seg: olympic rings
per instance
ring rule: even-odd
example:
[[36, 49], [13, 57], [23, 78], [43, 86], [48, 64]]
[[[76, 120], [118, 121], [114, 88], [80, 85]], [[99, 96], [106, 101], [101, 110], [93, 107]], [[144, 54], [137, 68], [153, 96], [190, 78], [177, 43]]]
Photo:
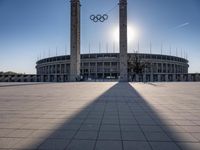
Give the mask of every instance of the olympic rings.
[[92, 15], [90, 16], [90, 20], [91, 20], [96, 23], [97, 22], [103, 22], [107, 20], [108, 19], [108, 15], [107, 14], [103, 14], [103, 15], [98, 14], [95, 16], [96, 15]]

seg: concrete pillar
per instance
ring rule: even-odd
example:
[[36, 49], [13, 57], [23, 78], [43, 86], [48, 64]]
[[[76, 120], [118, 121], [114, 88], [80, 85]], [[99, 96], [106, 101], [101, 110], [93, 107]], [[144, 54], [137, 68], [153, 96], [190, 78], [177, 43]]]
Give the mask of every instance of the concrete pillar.
[[103, 61], [103, 80], [105, 77], [105, 66]]
[[161, 82], [161, 76], [162, 75], [158, 74], [158, 82]]
[[168, 63], [166, 63], [166, 73], [170, 73], [168, 71]]
[[162, 69], [161, 73], [164, 73], [164, 65], [165, 64], [161, 63], [161, 71]]
[[48, 82], [50, 82], [50, 77], [51, 79], [50, 73], [51, 75], [50, 71], [51, 73], [51, 66], [48, 66], [48, 74], [47, 72], [48, 76]]
[[44, 75], [41, 75], [41, 77], [40, 82], [44, 82]]
[[64, 82], [64, 75], [61, 75], [61, 82]]
[[150, 72], [152, 75], [153, 71], [153, 63], [151, 63], [150, 66]]
[[197, 77], [197, 81], [200, 81], [200, 74], [198, 74]]
[[120, 81], [122, 82], [126, 82], [128, 81], [127, 64], [127, 45], [128, 47], [127, 40], [127, 0], [119, 0], [119, 18], [120, 16], [119, 20], [120, 32], [119, 31], [120, 35], [120, 40], [119, 44], [120, 50]]
[[173, 68], [172, 70], [172, 64], [170, 64], [170, 73], [174, 73], [172, 72]]
[[143, 82], [146, 82], [146, 74], [143, 74]]
[[110, 78], [112, 75], [112, 70], [111, 61], [109, 67], [110, 67], [109, 71], [110, 69]]
[[139, 82], [139, 75], [137, 74], [136, 73], [135, 78], [136, 80], [134, 81]]
[[153, 73], [151, 73], [150, 76], [150, 82], [154, 82], [153, 75]]
[[97, 79], [97, 63], [95, 63], [95, 79]]
[[177, 81], [176, 80], [176, 74], [173, 74], [173, 82]]
[[184, 78], [182, 73], [180, 76], [180, 80], [183, 81], [184, 81]]
[[156, 73], [158, 73], [158, 67], [159, 69], [158, 64], [158, 63], [156, 63]]
[[59, 73], [58, 72], [58, 68], [56, 63], [55, 65], [55, 74]]
[[199, 75], [197, 73], [195, 76], [196, 81], [199, 81]]
[[188, 74], [188, 81], [192, 81], [192, 77], [191, 74]]
[[89, 65], [88, 68], [89, 66], [88, 71], [88, 77], [91, 78], [91, 67], [90, 62], [88, 62]]
[[51, 82], [51, 75], [49, 73], [48, 78], [48, 82]]
[[71, 0], [71, 46], [70, 44], [71, 48], [70, 65], [70, 81], [74, 82], [80, 75], [80, 5], [81, 7], [80, 2], [79, 0]]
[[168, 82], [168, 78], [169, 74], [165, 74], [165, 82]]
[[57, 78], [57, 74], [55, 74], [54, 77], [54, 82], [58, 82]]

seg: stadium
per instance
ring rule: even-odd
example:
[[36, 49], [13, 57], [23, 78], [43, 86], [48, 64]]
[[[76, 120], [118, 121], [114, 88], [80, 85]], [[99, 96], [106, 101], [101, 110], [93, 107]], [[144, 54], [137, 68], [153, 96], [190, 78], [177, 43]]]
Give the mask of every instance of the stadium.
[[[128, 77], [129, 81], [155, 81], [153, 82], [160, 81], [173, 81], [188, 80], [188, 60], [179, 57], [164, 55], [155, 54], [129, 53], [128, 56]], [[94, 54], [81, 54], [81, 69], [80, 67], [81, 74], [81, 79], [84, 80], [110, 80], [108, 79], [118, 80], [120, 75], [120, 59], [119, 53], [98, 53]], [[70, 71], [70, 55], [65, 55], [61, 56], [46, 58], [38, 61], [36, 67], [37, 75], [42, 76], [44, 82], [65, 82], [69, 81]], [[133, 68], [129, 64], [136, 62], [131, 58], [136, 58], [136, 57], [140, 59], [140, 63], [145, 64], [140, 73], [135, 72]]]

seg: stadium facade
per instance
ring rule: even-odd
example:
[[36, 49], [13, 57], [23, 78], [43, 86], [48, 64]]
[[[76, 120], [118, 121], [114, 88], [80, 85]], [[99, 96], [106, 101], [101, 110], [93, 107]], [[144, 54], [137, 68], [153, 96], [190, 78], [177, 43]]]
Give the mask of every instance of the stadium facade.
[[[127, 72], [128, 81], [179, 81], [183, 80], [188, 81], [188, 60], [179, 57], [163, 55], [152, 54], [131, 53], [127, 55], [128, 64], [127, 68]], [[102, 53], [98, 54], [82, 54], [81, 57], [80, 71], [80, 75], [83, 80], [92, 80], [113, 79], [117, 80], [120, 79], [120, 57], [119, 53]], [[42, 76], [44, 81], [49, 82], [63, 82], [70, 81], [70, 55], [66, 56], [61, 56], [48, 58], [40, 60], [37, 63], [36, 70], [37, 68], [37, 75]], [[129, 65], [134, 60], [130, 58], [134, 58], [136, 57], [140, 58], [141, 62], [145, 64], [145, 68], [144, 66], [141, 73], [136, 73], [133, 68]]]

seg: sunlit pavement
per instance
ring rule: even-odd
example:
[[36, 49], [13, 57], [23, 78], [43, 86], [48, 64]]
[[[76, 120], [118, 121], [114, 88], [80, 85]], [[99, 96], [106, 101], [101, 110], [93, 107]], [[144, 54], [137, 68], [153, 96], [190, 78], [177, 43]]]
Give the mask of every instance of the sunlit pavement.
[[186, 150], [200, 150], [200, 83], [122, 83], [108, 82], [94, 83], [64, 83], [44, 84], [12, 85], [0, 83], [0, 149], [53, 149], [58, 150], [62, 149], [77, 150], [177, 150], [181, 149]]

